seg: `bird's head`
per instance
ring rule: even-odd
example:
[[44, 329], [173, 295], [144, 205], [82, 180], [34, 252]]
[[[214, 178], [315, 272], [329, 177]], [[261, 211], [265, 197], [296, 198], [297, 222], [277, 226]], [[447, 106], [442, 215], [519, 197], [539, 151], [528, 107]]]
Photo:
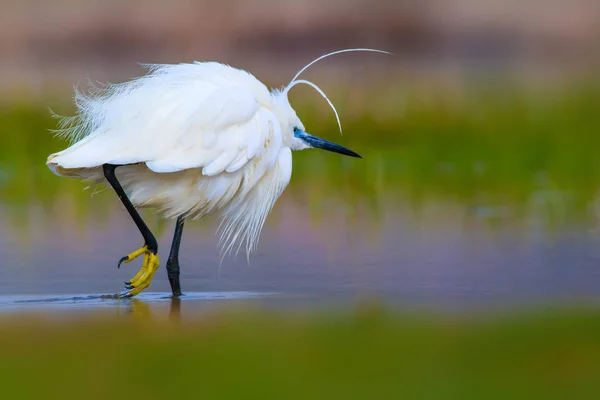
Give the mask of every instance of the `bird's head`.
[[339, 145], [312, 135], [308, 134], [299, 118], [289, 102], [288, 95], [290, 89], [297, 85], [302, 84], [310, 86], [318, 92], [327, 102], [334, 112], [339, 128], [341, 134], [342, 131], [341, 122], [336, 108], [323, 91], [315, 84], [309, 81], [302, 79], [297, 79], [306, 69], [315, 63], [327, 57], [337, 54], [348, 52], [365, 51], [391, 54], [381, 50], [357, 48], [341, 50], [325, 54], [312, 61], [301, 69], [294, 77], [288, 85], [280, 90], [275, 90], [273, 93], [275, 113], [280, 121], [284, 137], [284, 143], [293, 150], [301, 150], [309, 148], [317, 148], [338, 153], [344, 155], [361, 158], [361, 156], [351, 150]]

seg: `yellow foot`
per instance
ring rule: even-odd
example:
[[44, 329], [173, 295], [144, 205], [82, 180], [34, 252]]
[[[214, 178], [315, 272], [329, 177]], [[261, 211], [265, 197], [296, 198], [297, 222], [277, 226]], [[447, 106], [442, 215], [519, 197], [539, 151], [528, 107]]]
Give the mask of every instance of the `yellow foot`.
[[140, 270], [132, 279], [125, 283], [126, 285], [124, 290], [118, 295], [122, 297], [131, 297], [137, 295], [151, 284], [154, 275], [159, 266], [159, 260], [158, 255], [152, 252], [147, 246], [143, 246], [143, 247], [122, 258], [119, 262], [119, 267], [122, 262], [129, 263], [138, 257], [143, 254], [144, 258], [142, 266]]

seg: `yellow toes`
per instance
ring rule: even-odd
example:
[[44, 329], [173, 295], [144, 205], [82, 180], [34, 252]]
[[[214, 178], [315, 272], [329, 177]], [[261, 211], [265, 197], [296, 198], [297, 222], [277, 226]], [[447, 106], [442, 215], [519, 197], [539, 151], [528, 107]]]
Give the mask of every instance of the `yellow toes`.
[[[140, 271], [129, 281], [127, 286], [120, 294], [121, 296], [130, 297], [137, 295], [151, 284], [154, 275], [160, 265], [158, 255], [153, 253], [149, 249], [144, 249], [144, 260]], [[138, 251], [130, 254], [136, 254]], [[137, 253], [136, 257], [140, 255]]]
[[[128, 281], [128, 284], [131, 285], [137, 282], [146, 272], [148, 268], [148, 256], [146, 255], [145, 254], [141, 269], [137, 272], [135, 276]], [[148, 251], [148, 253], [152, 254], [152, 253]]]
[[142, 267], [138, 273], [129, 282], [130, 286], [138, 286], [144, 282], [149, 279], [151, 280], [156, 270], [158, 269], [159, 265], [158, 255], [149, 252], [149, 254], [145, 256]]
[[148, 253], [148, 249], [146, 245], [142, 246], [142, 247], [122, 258], [121, 259], [118, 264], [120, 266], [122, 262], [128, 263], [132, 261], [141, 255], [146, 253], [147, 251]]

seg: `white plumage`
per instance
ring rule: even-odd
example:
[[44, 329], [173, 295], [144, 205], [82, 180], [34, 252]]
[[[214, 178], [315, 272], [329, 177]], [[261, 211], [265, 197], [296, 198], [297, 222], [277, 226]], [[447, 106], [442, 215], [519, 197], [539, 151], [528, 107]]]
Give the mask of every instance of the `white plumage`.
[[[185, 216], [193, 219], [219, 211], [222, 220], [220, 227], [220, 243], [223, 253], [238, 250], [243, 243], [248, 253], [256, 248], [261, 229], [269, 212], [289, 182], [292, 171], [292, 151], [316, 146], [294, 134], [305, 129], [288, 100], [287, 93], [297, 83], [308, 83], [324, 95], [317, 86], [305, 80], [293, 80], [284, 90], [270, 90], [250, 73], [216, 62], [195, 62], [191, 64], [147, 66], [149, 74], [128, 82], [94, 89], [88, 96], [76, 91], [77, 116], [61, 119], [60, 135], [74, 142], [69, 148], [48, 157], [47, 164], [56, 175], [81, 178], [97, 183], [104, 183], [102, 164], [122, 165], [115, 172], [131, 202], [137, 207], [156, 207], [167, 217]], [[368, 49], [352, 49], [339, 52], [362, 50], [372, 51]], [[321, 57], [313, 62], [338, 52], [334, 52]]]

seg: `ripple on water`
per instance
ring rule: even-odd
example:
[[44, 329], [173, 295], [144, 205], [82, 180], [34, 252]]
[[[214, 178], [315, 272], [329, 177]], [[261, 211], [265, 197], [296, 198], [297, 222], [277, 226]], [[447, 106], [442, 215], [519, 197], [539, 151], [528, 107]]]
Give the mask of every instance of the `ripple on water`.
[[[28, 309], [32, 310], [44, 308], [65, 309], [83, 309], [106, 308], [118, 307], [124, 303], [128, 303], [134, 300], [148, 303], [155, 302], [170, 302], [172, 299], [170, 293], [162, 292], [148, 292], [139, 295], [132, 299], [126, 298], [118, 298], [112, 295], [99, 294], [89, 295], [72, 295], [74, 294], [49, 296], [16, 295], [0, 296], [0, 311], [15, 311]], [[181, 297], [181, 301], [222, 300], [240, 300], [265, 297], [275, 293], [257, 292], [240, 292], [190, 292]]]

